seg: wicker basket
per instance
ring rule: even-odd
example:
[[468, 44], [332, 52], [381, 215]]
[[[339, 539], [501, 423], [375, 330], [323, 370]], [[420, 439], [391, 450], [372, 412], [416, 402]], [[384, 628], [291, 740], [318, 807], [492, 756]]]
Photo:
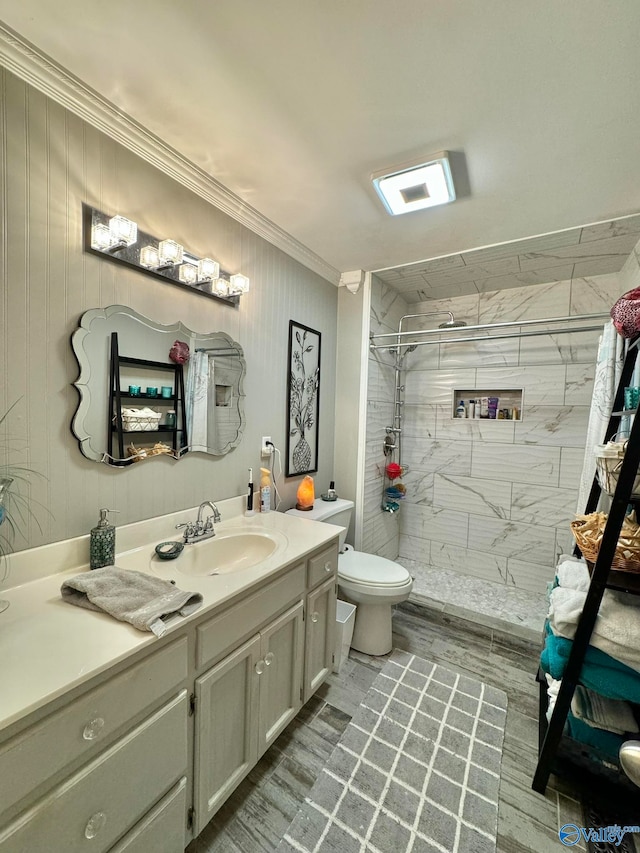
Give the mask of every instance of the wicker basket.
[[157, 431], [162, 414], [149, 408], [139, 409], [128, 409], [122, 408], [122, 417], [123, 429], [126, 431]]
[[[587, 562], [596, 563], [607, 519], [606, 513], [593, 513], [589, 515], [578, 516], [571, 524], [571, 530], [578, 546], [583, 556]], [[621, 571], [640, 573], [640, 528], [633, 517], [629, 516], [624, 522], [611, 564], [611, 568]]]
[[[624, 458], [627, 442], [610, 442], [609, 444], [596, 446], [595, 450], [596, 460], [596, 469], [599, 483], [603, 491], [610, 495], [614, 494], [617, 485], [620, 469]], [[640, 470], [636, 475], [631, 495], [640, 496]]]

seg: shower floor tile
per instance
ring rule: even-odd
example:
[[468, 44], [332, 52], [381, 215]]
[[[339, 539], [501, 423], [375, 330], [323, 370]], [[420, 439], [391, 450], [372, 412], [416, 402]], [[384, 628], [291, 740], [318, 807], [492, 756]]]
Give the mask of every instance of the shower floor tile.
[[414, 587], [409, 600], [418, 604], [422, 604], [488, 627], [504, 630], [526, 639], [536, 641], [540, 638], [548, 608], [546, 595], [483, 580], [451, 571], [433, 568], [418, 561], [398, 557], [397, 562], [406, 567], [414, 578]]

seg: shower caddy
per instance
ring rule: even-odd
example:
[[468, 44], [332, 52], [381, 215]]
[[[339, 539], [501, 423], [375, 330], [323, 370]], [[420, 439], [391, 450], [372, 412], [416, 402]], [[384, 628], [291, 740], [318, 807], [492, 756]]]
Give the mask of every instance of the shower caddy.
[[[629, 503], [640, 503], [640, 498], [633, 495], [634, 482], [640, 465], [640, 417], [636, 416], [633, 422], [597, 558], [592, 570], [590, 586], [576, 630], [571, 650], [550, 721], [546, 719], [547, 696], [545, 675], [540, 667], [536, 679], [539, 683], [539, 757], [532, 785], [535, 791], [544, 794], [551, 772], [569, 777], [580, 786], [593, 781], [594, 776], [612, 786], [621, 798], [629, 798], [637, 804], [639, 789], [628, 778], [620, 766], [614, 769], [608, 757], [605, 764], [595, 748], [574, 740], [564, 733], [564, 727], [575, 690], [580, 680], [580, 673], [604, 593], [608, 589], [640, 596], [640, 574], [611, 569], [619, 536]], [[633, 410], [624, 410], [624, 390], [630, 383], [638, 352], [639, 336], [629, 343], [613, 406], [613, 410], [605, 435], [605, 443], [614, 437], [619, 428], [622, 417], [633, 414]], [[585, 515], [596, 510], [602, 489], [595, 475], [585, 509]], [[581, 554], [577, 545], [574, 553]]]

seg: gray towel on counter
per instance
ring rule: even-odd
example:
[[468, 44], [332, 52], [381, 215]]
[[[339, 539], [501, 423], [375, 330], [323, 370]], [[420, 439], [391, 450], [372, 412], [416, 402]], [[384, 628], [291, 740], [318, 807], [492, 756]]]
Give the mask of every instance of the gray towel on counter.
[[78, 606], [107, 613], [119, 620], [128, 622], [139, 630], [150, 631], [160, 638], [167, 630], [165, 619], [175, 615], [188, 616], [202, 605], [203, 597], [200, 593], [182, 591], [168, 581], [135, 571], [119, 569], [114, 565], [82, 573], [67, 580], [60, 586], [63, 600]]

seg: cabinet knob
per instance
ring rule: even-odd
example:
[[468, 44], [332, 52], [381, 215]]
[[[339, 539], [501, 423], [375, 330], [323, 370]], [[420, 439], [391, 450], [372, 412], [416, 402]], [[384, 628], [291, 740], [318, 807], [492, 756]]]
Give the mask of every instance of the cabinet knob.
[[264, 660], [258, 660], [255, 666], [255, 670], [258, 675], [261, 675], [264, 671], [264, 667], [265, 663]]
[[328, 562], [325, 562], [325, 571], [328, 573], [333, 571], [333, 569], [332, 565], [330, 561], [326, 561]]
[[97, 738], [101, 732], [105, 724], [104, 718], [98, 717], [85, 724], [82, 736], [84, 740], [91, 741]]
[[84, 834], [87, 839], [94, 839], [106, 824], [107, 820], [106, 814], [102, 812], [98, 812], [91, 816], [86, 825]]
[[272, 652], [268, 652], [264, 660], [266, 666], [270, 666], [274, 659], [274, 653]]
[[319, 619], [319, 613], [316, 611], [314, 611], [311, 615], [311, 620], [313, 623], [317, 623]]

